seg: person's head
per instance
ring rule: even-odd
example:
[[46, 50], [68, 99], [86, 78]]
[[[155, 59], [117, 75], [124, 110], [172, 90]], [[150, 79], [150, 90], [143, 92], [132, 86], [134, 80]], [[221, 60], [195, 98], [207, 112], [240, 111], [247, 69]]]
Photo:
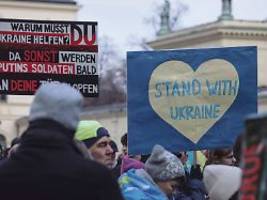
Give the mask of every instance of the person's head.
[[180, 179], [184, 180], [185, 174], [185, 173], [183, 165], [179, 159], [173, 154], [166, 150], [161, 146], [159, 145], [155, 145], [150, 156], [146, 162], [145, 165], [145, 170], [152, 178], [155, 182], [166, 195], [169, 196], [174, 192], [177, 187], [179, 178]]
[[241, 184], [242, 171], [240, 168], [232, 166], [222, 165], [209, 165], [205, 167], [203, 174], [203, 180], [204, 184], [209, 196], [210, 200], [224, 200], [235, 199], [232, 197], [234, 197], [236, 193], [239, 189]]
[[127, 155], [128, 153], [127, 147], [128, 143], [127, 134], [126, 132], [121, 138], [122, 150], [123, 155]]
[[83, 141], [89, 152], [95, 161], [96, 161], [102, 164], [111, 169], [112, 168], [114, 164], [113, 153], [112, 145], [109, 133], [99, 122], [91, 120], [83, 120], [79, 122], [79, 124], [77, 130], [75, 134], [75, 138], [80, 141]]
[[51, 120], [60, 124], [67, 129], [72, 131], [72, 137], [73, 137], [79, 121], [83, 102], [83, 98], [79, 91], [75, 89], [69, 85], [64, 83], [47, 83], [42, 85], [36, 92], [34, 99], [31, 105], [30, 110], [29, 119], [30, 123], [39, 120]]
[[233, 149], [229, 148], [231, 149], [220, 149], [210, 150], [208, 154], [208, 158], [207, 162], [208, 166], [210, 164], [214, 164], [231, 165], [235, 165], [236, 161], [235, 157], [234, 156]]

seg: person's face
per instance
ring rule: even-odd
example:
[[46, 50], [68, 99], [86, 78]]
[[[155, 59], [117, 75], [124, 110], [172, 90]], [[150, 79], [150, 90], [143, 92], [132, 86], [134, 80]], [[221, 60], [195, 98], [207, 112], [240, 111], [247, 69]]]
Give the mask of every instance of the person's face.
[[104, 165], [109, 168], [112, 168], [114, 161], [113, 154], [114, 156], [113, 151], [110, 144], [111, 144], [111, 140], [109, 137], [105, 136], [100, 139], [91, 147], [90, 147], [89, 151], [93, 157], [95, 161], [96, 161]]
[[177, 181], [175, 180], [169, 180], [167, 181], [158, 181], [157, 184], [160, 188], [168, 197], [171, 196], [177, 187]]
[[235, 165], [236, 161], [235, 157], [234, 156], [233, 151], [231, 152], [225, 156], [223, 157], [222, 157], [221, 161], [222, 163], [221, 164], [227, 165], [231, 165], [229, 166], [234, 165]]

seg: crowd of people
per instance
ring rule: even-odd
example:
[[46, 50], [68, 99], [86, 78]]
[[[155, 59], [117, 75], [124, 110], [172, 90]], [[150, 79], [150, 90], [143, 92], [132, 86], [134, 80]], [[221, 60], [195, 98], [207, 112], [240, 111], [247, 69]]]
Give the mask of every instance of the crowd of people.
[[29, 121], [29, 126], [20, 138], [16, 138], [12, 143], [5, 158], [0, 161], [0, 194], [3, 199], [37, 199], [41, 200], [64, 199], [84, 199], [105, 200], [109, 199], [120, 200], [202, 200], [206, 199], [219, 200], [238, 199], [238, 192], [241, 182], [242, 170], [238, 167], [233, 149], [224, 149], [208, 150], [204, 152], [207, 160], [204, 167], [193, 163], [189, 170], [187, 165], [188, 159], [188, 152], [170, 152], [160, 145], [155, 145], [150, 155], [128, 155], [127, 148], [127, 133], [121, 137], [122, 150], [118, 149], [109, 132], [101, 123], [93, 120], [80, 120], [80, 115], [83, 103], [83, 97], [78, 91], [66, 84], [48, 83], [40, 87], [36, 93], [30, 108]]

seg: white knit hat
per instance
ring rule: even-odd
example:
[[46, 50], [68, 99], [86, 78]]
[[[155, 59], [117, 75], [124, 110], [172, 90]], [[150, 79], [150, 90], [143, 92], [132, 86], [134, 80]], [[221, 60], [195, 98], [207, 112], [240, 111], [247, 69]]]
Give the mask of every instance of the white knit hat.
[[75, 130], [78, 125], [80, 118], [80, 113], [82, 108], [83, 98], [79, 91], [75, 89], [69, 85], [64, 83], [48, 83], [44, 84], [36, 91], [35, 96], [30, 109], [29, 121], [34, 121], [40, 119], [48, 119], [53, 120], [61, 124], [67, 128], [73, 130]]
[[203, 174], [203, 179], [205, 186], [206, 189], [211, 200], [227, 200], [236, 192], [237, 192], [240, 187], [241, 181], [242, 172], [240, 168], [232, 166], [222, 165], [209, 165], [205, 167]]

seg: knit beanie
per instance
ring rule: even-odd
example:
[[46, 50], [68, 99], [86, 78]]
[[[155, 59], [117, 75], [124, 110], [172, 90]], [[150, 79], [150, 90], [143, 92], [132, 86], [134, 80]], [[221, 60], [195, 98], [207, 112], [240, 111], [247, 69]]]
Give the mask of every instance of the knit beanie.
[[133, 169], [144, 169], [144, 163], [142, 163], [142, 162], [132, 158], [129, 158], [129, 156], [124, 156], [122, 159], [121, 170], [121, 174], [128, 171], [128, 170]]
[[185, 173], [183, 165], [179, 159], [173, 154], [166, 150], [161, 146], [159, 145], [155, 145], [150, 156], [146, 162], [145, 165], [145, 169], [152, 178], [156, 181], [164, 181], [171, 180], [176, 178], [185, 176]]
[[99, 122], [91, 120], [83, 120], [79, 122], [78, 127], [75, 134], [75, 138], [80, 141], [83, 141], [87, 148], [89, 148], [94, 144], [101, 138], [105, 136], [110, 136], [108, 130], [103, 127]]
[[241, 178], [242, 172], [240, 168], [232, 166], [222, 165], [209, 165], [205, 167], [203, 174], [203, 179], [205, 186], [206, 189], [211, 200], [227, 200], [236, 192], [237, 192], [240, 187], [241, 183]]
[[67, 128], [71, 130], [76, 130], [79, 121], [81, 109], [82, 108], [83, 98], [79, 91], [75, 89], [69, 85], [64, 83], [47, 83], [40, 86], [40, 88], [36, 91], [35, 96], [30, 108], [29, 121], [34, 121], [40, 119], [48, 119], [53, 120], [59, 123]]

